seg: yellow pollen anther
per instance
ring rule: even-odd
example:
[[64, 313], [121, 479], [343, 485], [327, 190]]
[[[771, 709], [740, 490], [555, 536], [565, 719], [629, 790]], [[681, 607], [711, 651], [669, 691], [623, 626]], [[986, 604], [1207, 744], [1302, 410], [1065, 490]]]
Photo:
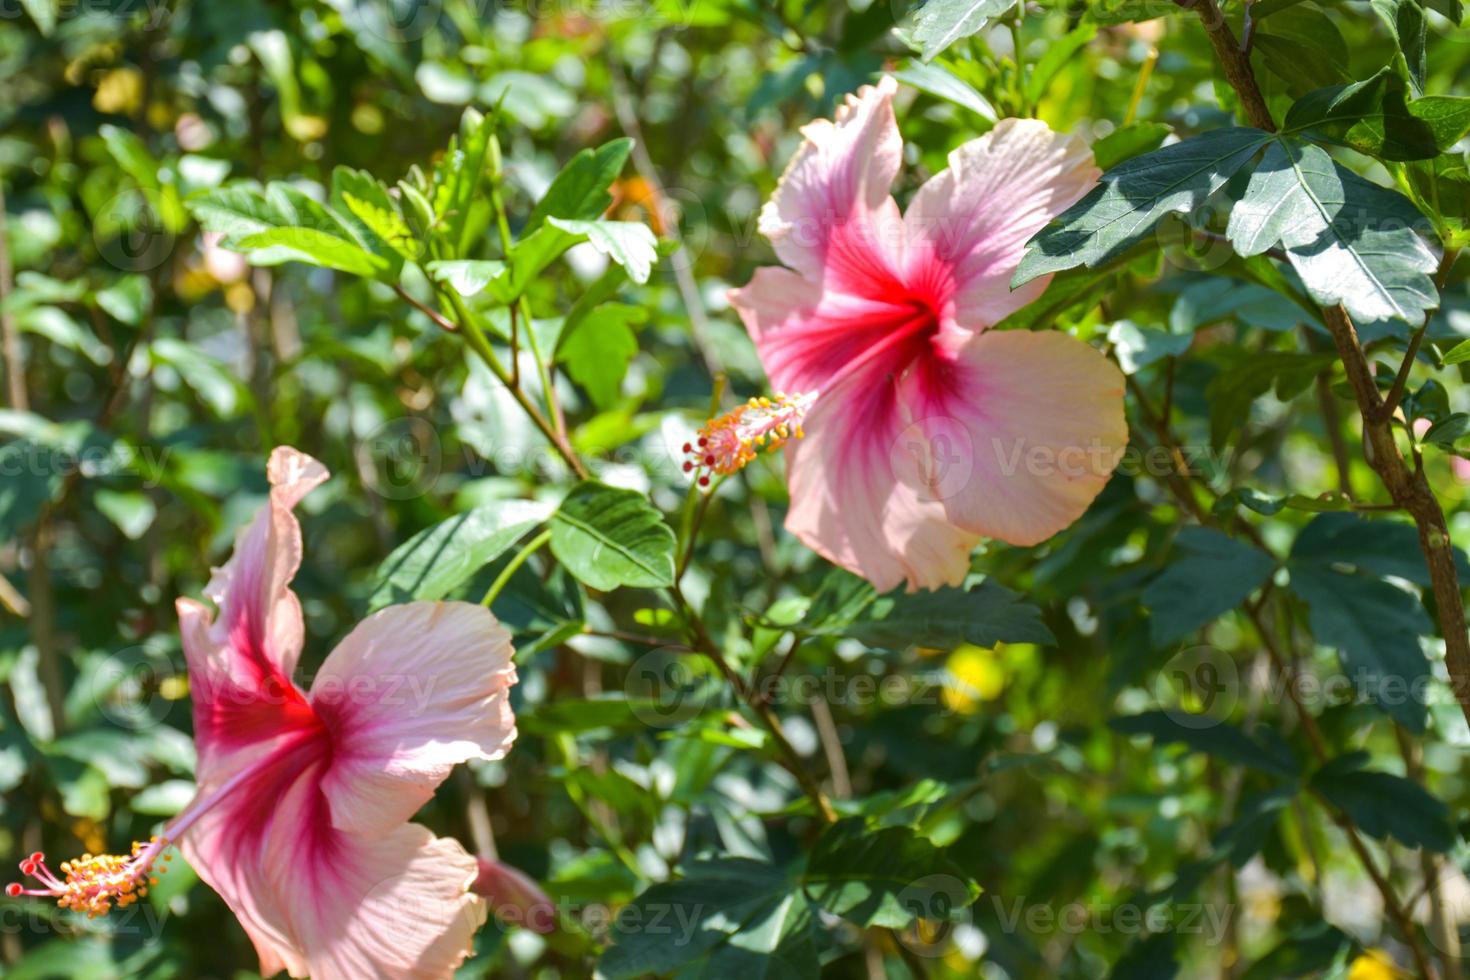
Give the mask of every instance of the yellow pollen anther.
[[816, 399], [816, 393], [790, 395], [779, 394], [774, 397], [753, 397], [744, 404], [706, 423], [698, 432], [697, 444], [685, 444], [685, 472], [695, 472], [700, 486], [708, 486], [710, 473], [728, 475], [737, 472], [753, 460], [761, 449], [775, 450], [782, 447], [793, 436], [803, 438], [802, 421]]

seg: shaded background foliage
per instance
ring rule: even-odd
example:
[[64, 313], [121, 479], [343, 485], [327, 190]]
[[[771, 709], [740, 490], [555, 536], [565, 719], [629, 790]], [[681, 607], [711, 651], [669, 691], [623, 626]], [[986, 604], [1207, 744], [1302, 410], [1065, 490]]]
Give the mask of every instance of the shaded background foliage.
[[[539, 554], [513, 575], [493, 608], [517, 630], [521, 737], [513, 754], [448, 783], [422, 819], [482, 850], [487, 813], [502, 857], [542, 881], [562, 912], [551, 936], [490, 924], [465, 976], [558, 976], [688, 970], [690, 975], [971, 976], [1386, 975], [1389, 959], [1413, 971], [1415, 942], [1448, 974], [1470, 891], [1462, 872], [1465, 723], [1446, 682], [1413, 528], [1394, 513], [1348, 514], [1348, 499], [1385, 504], [1362, 453], [1353, 396], [1300, 283], [1269, 258], [1239, 259], [1224, 239], [1235, 184], [1100, 269], [1069, 269], [1009, 327], [1062, 326], [1110, 350], [1129, 374], [1134, 451], [1086, 518], [1039, 548], [986, 547], [970, 593], [876, 601], [780, 532], [785, 490], [773, 459], [722, 485], [683, 587], [746, 676], [770, 678], [774, 710], [847, 821], [823, 834], [769, 745], [702, 659], [678, 652], [675, 615], [648, 589], [592, 590]], [[24, 358], [0, 413], [0, 675], [4, 853], [114, 850], [180, 808], [192, 792], [188, 702], [172, 599], [196, 594], [264, 493], [264, 456], [286, 442], [322, 458], [336, 476], [305, 508], [307, 673], [366, 609], [424, 589], [413, 536], [474, 509], [521, 497], [556, 502], [570, 473], [463, 343], [415, 306], [434, 294], [419, 268], [373, 279], [300, 263], [251, 268], [218, 246], [200, 202], [237, 181], [282, 181], [325, 201], [339, 166], [386, 181], [456, 163], [445, 147], [475, 132], [464, 108], [496, 109], [504, 202], [518, 236], [564, 163], [625, 135], [638, 143], [613, 185], [609, 218], [647, 223], [665, 243], [647, 282], [613, 280], [567, 346], [558, 381], [574, 444], [604, 481], [647, 491], [676, 527], [684, 490], [672, 449], [707, 412], [714, 375], [741, 397], [764, 390], [761, 369], [723, 294], [773, 258], [754, 223], [805, 123], [883, 69], [898, 73], [907, 153], [900, 200], [999, 115], [1032, 114], [1093, 138], [1103, 166], [1230, 124], [1235, 104], [1196, 17], [1169, 4], [1007, 5], [713, 0], [380, 3], [351, 0], [156, 4], [29, 0], [0, 7], [0, 179], [9, 267], [3, 306]], [[1457, 5], [1261, 2], [1253, 7], [1252, 63], [1276, 118], [1313, 90], [1379, 77], [1377, 106], [1463, 91], [1470, 63]], [[136, 913], [80, 926], [51, 909], [0, 898], [5, 976], [250, 976], [255, 957], [221, 901], [180, 866]], [[1470, 333], [1463, 272], [1450, 269], [1404, 408], [1438, 426], [1422, 460], [1461, 540], [1465, 491], [1452, 459], [1466, 405], [1453, 344]], [[1345, 166], [1409, 193], [1447, 246], [1463, 236], [1470, 182], [1454, 121], [1420, 160], [1334, 148]], [[585, 246], [535, 278], [526, 294], [539, 331], [552, 338], [609, 264]], [[693, 943], [631, 925], [604, 954], [617, 909], [696, 905], [734, 893], [737, 939], [707, 921]], [[448, 593], [478, 599], [510, 559], [507, 548], [449, 578]], [[1279, 666], [1349, 687], [1295, 709]], [[1391, 369], [1418, 323], [1361, 325]], [[461, 251], [440, 259], [504, 257], [483, 212]], [[1427, 705], [1393, 698], [1379, 677], [1428, 675]], [[1396, 921], [1365, 860], [1413, 921]]]

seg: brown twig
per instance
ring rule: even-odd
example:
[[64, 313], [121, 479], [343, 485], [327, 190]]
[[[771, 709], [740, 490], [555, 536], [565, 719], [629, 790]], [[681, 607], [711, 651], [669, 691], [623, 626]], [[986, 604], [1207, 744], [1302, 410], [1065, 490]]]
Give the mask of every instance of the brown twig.
[[3, 182], [0, 182], [0, 355], [5, 360], [8, 399], [12, 408], [19, 411], [29, 411], [29, 402], [19, 338], [13, 312], [9, 307], [9, 301], [13, 288], [13, 268], [8, 247], [8, 225]]
[[413, 296], [400, 285], [395, 284], [393, 288], [398, 296], [424, 315], [446, 332], [452, 333], [457, 332], [457, 326], [436, 310], [421, 302]]
[[837, 815], [830, 802], [806, 767], [804, 761], [785, 735], [779, 717], [751, 686], [746, 684], [709, 635], [701, 619], [675, 581], [672, 592], [685, 623], [694, 648], [712, 661], [734, 691], [742, 698], [768, 731], [784, 759], [785, 767], [795, 777], [825, 823], [836, 823]]

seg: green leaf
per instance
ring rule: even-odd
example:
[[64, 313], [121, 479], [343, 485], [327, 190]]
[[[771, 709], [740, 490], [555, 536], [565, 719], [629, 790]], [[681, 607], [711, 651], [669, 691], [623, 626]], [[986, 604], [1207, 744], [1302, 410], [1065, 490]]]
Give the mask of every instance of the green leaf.
[[1021, 596], [988, 579], [966, 590], [953, 588], [907, 594], [899, 593], [878, 597], [866, 605], [861, 618], [843, 625], [839, 620], [814, 632], [847, 635], [873, 647], [896, 650], [918, 647], [947, 650], [964, 643], [988, 648], [1000, 642], [1051, 644], [1056, 640], [1041, 620], [1038, 608], [1023, 601]]
[[608, 142], [595, 150], [585, 149], [576, 154], [557, 175], [532, 212], [521, 234], [525, 237], [535, 231], [550, 217], [574, 221], [592, 221], [602, 215], [613, 201], [608, 188], [619, 176], [633, 147], [633, 141], [627, 137]]
[[1332, 969], [1349, 957], [1356, 944], [1354, 940], [1336, 927], [1323, 922], [1315, 922], [1307, 927], [1295, 930], [1281, 943], [1245, 971], [1242, 980], [1282, 980], [1290, 978], [1323, 977], [1333, 975]]
[[940, 849], [909, 827], [895, 826], [871, 831], [861, 817], [842, 820], [826, 829], [815, 844], [801, 882], [814, 903], [863, 927], [876, 926], [901, 929], [911, 924], [917, 916], [930, 917], [936, 905], [945, 904], [945, 914], [971, 904], [982, 892], [978, 884]]
[[1011, 283], [1013, 288], [1039, 276], [1081, 265], [1094, 268], [1147, 237], [1165, 214], [1197, 208], [1272, 139], [1268, 134], [1252, 128], [1225, 128], [1130, 159], [1104, 174], [1099, 185], [1032, 239]]
[[1431, 215], [1446, 247], [1463, 248], [1470, 245], [1470, 174], [1463, 157], [1442, 156], [1433, 160], [1412, 162], [1404, 169], [1410, 188], [1421, 208]]
[[638, 342], [632, 326], [647, 319], [647, 310], [643, 307], [611, 303], [596, 308], [582, 319], [574, 332], [560, 339], [557, 361], [565, 364], [569, 376], [586, 390], [599, 409], [608, 409], [619, 400], [621, 384], [628, 367], [638, 351]]
[[657, 239], [649, 227], [639, 222], [566, 220], [553, 217], [547, 219], [547, 224], [575, 236], [583, 237], [595, 249], [626, 269], [630, 278], [636, 283], [646, 283], [658, 256]]
[[812, 933], [814, 917], [788, 872], [770, 863], [737, 857], [691, 861], [683, 878], [651, 886], [620, 912], [610, 934], [612, 943], [598, 962], [598, 974], [608, 980], [630, 980], [654, 974], [667, 974], [718, 953], [728, 943], [737, 951], [728, 955], [742, 967], [738, 974], [704, 971], [684, 975], [716, 977], [746, 976], [753, 965], [789, 980], [816, 975], [819, 970]]
[[139, 540], [152, 525], [157, 513], [155, 504], [149, 496], [140, 492], [123, 492], [98, 489], [94, 495], [94, 501], [99, 511], [109, 518], [129, 540]]
[[1208, 725], [1183, 724], [1168, 711], [1150, 711], [1145, 713], [1110, 718], [1108, 726], [1119, 733], [1132, 736], [1148, 736], [1157, 743], [1182, 744], [1194, 751], [1215, 757], [1231, 764], [1240, 765], [1285, 778], [1295, 778], [1299, 773], [1298, 764], [1281, 742], [1264, 743], [1253, 738], [1237, 727], [1226, 722], [1210, 719]]
[[459, 133], [453, 138], [435, 170], [432, 197], [433, 213], [444, 222], [439, 233], [447, 243], [452, 258], [469, 254], [489, 224], [492, 208], [483, 187], [496, 121], [493, 114], [488, 117], [469, 107], [461, 117]]
[[1402, 56], [1410, 81], [1416, 93], [1423, 94], [1427, 67], [1426, 49], [1427, 45], [1427, 25], [1424, 8], [1419, 0], [1370, 0], [1370, 6], [1388, 28]]
[[1006, 12], [1015, 5], [1016, 0], [929, 0], [919, 9], [909, 33], [913, 44], [921, 50], [923, 61], [930, 61], [954, 42], [978, 33], [993, 20]]
[[1310, 562], [1293, 560], [1288, 566], [1291, 576], [1291, 590], [1309, 605], [1308, 621], [1314, 638], [1323, 645], [1337, 648], [1355, 696], [1368, 699], [1415, 733], [1425, 731], [1426, 707], [1423, 699], [1430, 676], [1430, 662], [1420, 646], [1419, 637], [1432, 633], [1432, 625], [1418, 599], [1392, 584], [1360, 575], [1343, 573]]
[[226, 365], [190, 344], [175, 338], [164, 337], [154, 340], [149, 346], [150, 355], [155, 362], [172, 367], [203, 403], [222, 419], [231, 418], [252, 400], [249, 391], [240, 380]]
[[1226, 235], [1242, 257], [1260, 254], [1280, 244], [1314, 300], [1325, 307], [1342, 303], [1354, 318], [1365, 321], [1396, 319], [1417, 323], [1440, 302], [1431, 276], [1440, 260], [1415, 230], [1424, 218], [1404, 196], [1377, 185], [1339, 166], [1319, 147], [1279, 138], [1271, 143], [1231, 212]]
[[415, 261], [419, 254], [419, 244], [390, 195], [387, 187], [365, 172], [339, 166], [332, 173], [332, 201], [356, 235], [372, 253], [388, 261], [396, 270], [403, 260]]
[[1432, 159], [1470, 133], [1470, 98], [1454, 96], [1430, 96], [1406, 102], [1404, 82], [1386, 68], [1364, 81], [1312, 91], [1292, 105], [1284, 121], [1287, 132], [1311, 131], [1315, 135], [1388, 160], [1405, 161]]
[[1197, 280], [1184, 288], [1170, 313], [1169, 328], [1173, 333], [1188, 333], [1206, 325], [1234, 320], [1247, 326], [1278, 332], [1293, 330], [1303, 323], [1306, 315], [1302, 309], [1281, 295], [1260, 285], [1222, 276], [1212, 276]]
[[[1411, 524], [1387, 519], [1369, 519], [1355, 513], [1333, 513], [1320, 515], [1298, 533], [1291, 552], [1293, 563], [1311, 563], [1323, 566], [1351, 566], [1359, 571], [1376, 577], [1393, 576], [1424, 586], [1430, 586], [1431, 580], [1415, 527]], [[1470, 566], [1462, 549], [1454, 547], [1454, 558], [1461, 575], [1470, 578]]]
[[390, 263], [350, 241], [313, 228], [288, 227], [271, 229], [246, 236], [235, 243], [237, 248], [246, 254], [252, 264], [265, 266], [282, 264], [293, 261], [373, 279], [390, 268]]
[[188, 202], [189, 209], [205, 230], [223, 234], [226, 246], [240, 238], [286, 225], [287, 219], [278, 209], [276, 204], [265, 197], [258, 188], [237, 185], [230, 187], [211, 190], [190, 198]]
[[1363, 769], [1370, 759], [1367, 753], [1355, 752], [1332, 761], [1313, 776], [1310, 785], [1335, 805], [1347, 812], [1362, 831], [1380, 839], [1393, 838], [1410, 847], [1420, 847], [1442, 853], [1454, 847], [1457, 836], [1452, 825], [1448, 806], [1415, 782], [1400, 776]]
[[78, 353], [100, 366], [112, 363], [113, 351], [89, 329], [59, 307], [42, 305], [21, 310], [15, 317], [15, 325], [21, 331], [42, 336], [53, 343]]
[[587, 480], [574, 487], [551, 518], [551, 552], [576, 578], [592, 588], [607, 591], [623, 586], [654, 588], [673, 584], [675, 536], [643, 494]]
[[1125, 374], [1133, 374], [1150, 364], [1168, 357], [1178, 356], [1186, 351], [1194, 340], [1189, 334], [1177, 334], [1156, 328], [1142, 327], [1129, 320], [1119, 320], [1109, 328], [1108, 339], [1112, 343], [1120, 366]]
[[481, 569], [514, 546], [530, 529], [550, 517], [553, 508], [544, 502], [514, 499], [492, 502], [441, 522], [418, 533], [392, 552], [379, 566], [368, 602], [369, 611], [374, 611], [392, 603], [413, 600], [438, 600], [448, 595], [466, 582]]
[[21, 5], [44, 37], [49, 37], [55, 29], [57, 23], [59, 0], [21, 0]]
[[1240, 803], [1234, 822], [1219, 830], [1212, 841], [1212, 856], [1228, 859], [1233, 867], [1240, 869], [1265, 847], [1267, 837], [1277, 823], [1283, 810], [1295, 799], [1298, 789], [1297, 785], [1288, 785], [1246, 797]]
[[1199, 629], [1240, 604], [1266, 581], [1275, 566], [1272, 556], [1247, 543], [1208, 528], [1191, 526], [1181, 529], [1177, 539], [1177, 556], [1146, 588], [1142, 597], [1144, 607], [1150, 610], [1150, 636], [1155, 645], [1162, 645]]
[[139, 327], [153, 306], [153, 289], [147, 277], [140, 275], [128, 275], [96, 293], [95, 298], [98, 306], [115, 319], [130, 326]]
[[[1299, 96], [1322, 86], [1351, 80], [1345, 68], [1349, 60], [1348, 45], [1331, 16], [1316, 3], [1295, 3], [1288, 9], [1280, 8], [1255, 16], [1259, 26], [1253, 37], [1252, 48], [1258, 62], [1283, 83], [1288, 94]], [[1269, 90], [1277, 87], [1267, 75], [1262, 77]]]
[[[262, 192], [254, 187], [238, 186], [209, 191], [191, 198], [188, 207], [206, 230], [222, 233], [224, 246], [245, 253], [255, 265], [274, 265], [295, 261], [365, 277], [394, 281], [402, 257], [392, 248], [383, 248], [383, 254], [376, 254], [369, 245], [376, 237], [360, 217], [344, 217], [291, 184], [275, 181]], [[371, 197], [364, 183], [342, 178], [353, 186]]]
[[1435, 445], [1448, 451], [1453, 451], [1455, 443], [1470, 432], [1470, 413], [1455, 412], [1433, 423], [1420, 440], [1421, 444]]
[[465, 298], [476, 295], [485, 289], [489, 284], [502, 276], [506, 269], [505, 263], [494, 260], [441, 260], [428, 263], [425, 269], [435, 281], [448, 286]]
[[570, 248], [584, 239], [547, 223], [534, 232], [515, 243], [509, 257], [509, 272], [492, 280], [488, 285], [490, 296], [500, 303], [507, 305], [514, 303], [540, 274]]
[[998, 113], [992, 104], [970, 85], [956, 76], [942, 65], [912, 62], [905, 69], [891, 73], [896, 80], [923, 92], [967, 109], [992, 122], [998, 120]]
[[1457, 344], [1444, 355], [1442, 362], [1446, 367], [1470, 361], [1470, 340], [1465, 340]]

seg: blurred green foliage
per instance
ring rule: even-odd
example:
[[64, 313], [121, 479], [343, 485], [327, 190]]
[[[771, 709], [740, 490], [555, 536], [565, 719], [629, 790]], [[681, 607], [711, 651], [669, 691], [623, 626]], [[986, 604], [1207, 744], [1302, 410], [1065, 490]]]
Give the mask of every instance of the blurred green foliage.
[[[712, 976], [951, 977], [1390, 976], [1373, 954], [1415, 971], [1408, 940], [1453, 965], [1465, 907], [1466, 724], [1448, 684], [1414, 528], [1392, 513], [1349, 514], [1350, 498], [1391, 510], [1362, 453], [1356, 406], [1313, 301], [1329, 298], [1288, 254], [1300, 215], [1248, 253], [1216, 199], [1167, 201], [1132, 241], [1066, 239], [1087, 214], [1053, 228], [1050, 290], [1002, 326], [1068, 329], [1110, 351], [1129, 375], [1133, 448], [1086, 517], [1042, 547], [982, 549], [968, 590], [881, 598], [780, 531], [786, 500], [779, 459], [764, 458], [714, 494], [681, 586], [736, 671], [769, 705], [842, 819], [824, 830], [770, 737], [707, 661], [689, 652], [664, 594], [692, 529], [677, 447], [707, 414], [718, 376], [742, 399], [767, 385], [724, 291], [774, 259], [755, 222], [805, 124], [883, 70], [898, 75], [907, 160], [899, 200], [1001, 115], [1032, 114], [1089, 138], [1117, 187], [1228, 125], [1238, 106], [1195, 14], [1156, 0], [1063, 4], [881, 0], [232, 0], [13, 0], [0, 6], [0, 183], [8, 268], [1, 307], [18, 344], [0, 416], [0, 854], [116, 850], [180, 809], [193, 792], [188, 693], [172, 600], [197, 594], [263, 496], [269, 448], [289, 443], [322, 459], [335, 475], [303, 513], [307, 674], [366, 611], [399, 599], [484, 596], [517, 634], [519, 741], [510, 756], [448, 783], [420, 819], [469, 843], [476, 805], [487, 806], [502, 858], [538, 879], [559, 906], [559, 929], [544, 938], [505, 922], [486, 926], [464, 976]], [[1465, 108], [1470, 42], [1456, 2], [1226, 4], [1274, 115], [1302, 134], [1276, 152], [1335, 161], [1452, 249], [1466, 242]], [[0, 898], [0, 971], [7, 977], [246, 977], [257, 960], [224, 903], [180, 866], [131, 914], [79, 923], [40, 903]], [[1400, 432], [1463, 535], [1464, 358], [1443, 355], [1470, 333], [1464, 269], [1454, 267], [1435, 292]], [[490, 352], [536, 401], [555, 384], [572, 448], [615, 493], [586, 484], [556, 510], [576, 476], [477, 353]], [[1389, 383], [1417, 322], [1358, 324]], [[672, 904], [704, 915], [695, 941], [649, 928], [650, 910]], [[503, 576], [537, 526], [549, 521], [549, 546]], [[1214, 183], [1231, 202], [1249, 198], [1248, 167]], [[629, 551], [618, 564], [597, 558], [603, 537]], [[1396, 921], [1375, 875], [1413, 918]]]

